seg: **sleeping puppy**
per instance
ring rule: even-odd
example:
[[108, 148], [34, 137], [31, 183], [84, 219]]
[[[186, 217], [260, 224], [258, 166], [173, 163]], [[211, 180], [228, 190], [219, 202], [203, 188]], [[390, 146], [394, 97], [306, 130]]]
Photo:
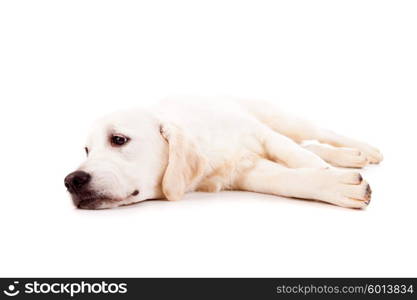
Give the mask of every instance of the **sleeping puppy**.
[[[242, 190], [296, 198], [317, 200], [348, 208], [364, 208], [369, 204], [371, 197], [371, 188], [358, 172], [342, 170], [333, 167], [361, 168], [369, 164], [376, 164], [382, 161], [382, 155], [377, 149], [366, 144], [317, 127], [309, 122], [286, 114], [270, 103], [237, 99], [185, 98], [170, 98], [162, 101], [148, 110], [133, 110], [114, 113], [103, 118], [96, 123], [88, 139], [86, 146], [87, 159], [78, 169], [65, 178], [65, 184], [76, 207], [86, 209], [102, 209], [126, 205], [150, 199], [180, 200], [186, 192], [194, 191], [217, 192], [223, 190]], [[306, 140], [315, 140], [315, 143], [305, 144]]]

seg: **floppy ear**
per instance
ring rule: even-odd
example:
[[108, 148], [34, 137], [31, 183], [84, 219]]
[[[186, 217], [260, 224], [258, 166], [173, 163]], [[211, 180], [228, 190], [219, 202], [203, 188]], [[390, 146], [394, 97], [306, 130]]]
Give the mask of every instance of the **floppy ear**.
[[185, 135], [183, 130], [172, 124], [165, 124], [161, 126], [161, 134], [167, 141], [169, 146], [168, 155], [168, 165], [162, 180], [162, 190], [165, 196], [169, 200], [180, 200], [186, 192], [201, 178], [207, 165], [206, 159], [201, 154], [196, 143], [190, 138]]

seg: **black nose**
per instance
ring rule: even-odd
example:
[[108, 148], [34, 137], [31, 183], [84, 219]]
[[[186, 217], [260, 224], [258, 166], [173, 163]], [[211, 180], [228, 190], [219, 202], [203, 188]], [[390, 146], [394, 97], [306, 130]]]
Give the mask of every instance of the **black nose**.
[[81, 189], [87, 185], [91, 178], [90, 174], [83, 171], [76, 171], [72, 173], [71, 173], [67, 176], [66, 177], [64, 181], [66, 187], [70, 193], [76, 192], [81, 190]]

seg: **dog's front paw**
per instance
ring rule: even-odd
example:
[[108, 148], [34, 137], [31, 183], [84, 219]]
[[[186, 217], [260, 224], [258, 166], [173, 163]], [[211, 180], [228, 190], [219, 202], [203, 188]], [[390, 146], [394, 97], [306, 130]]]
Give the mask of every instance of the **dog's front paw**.
[[365, 152], [367, 155], [370, 163], [373, 164], [378, 164], [383, 161], [383, 155], [377, 148], [370, 146], [368, 146], [368, 148], [366, 152]]
[[339, 206], [350, 208], [364, 208], [368, 206], [371, 200], [371, 196], [372, 192], [370, 186], [362, 177], [360, 173], [356, 172], [349, 172], [337, 170], [328, 170], [328, 186], [323, 191], [323, 200]]
[[347, 148], [334, 148], [330, 154], [328, 158], [328, 162], [335, 166], [349, 168], [363, 168], [369, 163], [368, 156], [364, 153], [359, 150], [355, 149]]
[[383, 161], [383, 157], [382, 153], [378, 149], [374, 147], [364, 143], [361, 143], [356, 146], [356, 147], [361, 153], [365, 155], [369, 163], [374, 164], [378, 164]]

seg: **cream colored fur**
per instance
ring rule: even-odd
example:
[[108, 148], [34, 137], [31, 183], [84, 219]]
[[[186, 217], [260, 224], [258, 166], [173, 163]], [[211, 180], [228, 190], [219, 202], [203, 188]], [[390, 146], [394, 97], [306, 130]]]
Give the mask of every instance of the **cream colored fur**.
[[[352, 208], [363, 208], [369, 203], [371, 194], [368, 184], [357, 171], [337, 169], [333, 167], [359, 168], [368, 164], [382, 162], [382, 156], [377, 149], [366, 144], [317, 127], [309, 122], [286, 114], [269, 102], [223, 98], [187, 97], [166, 99], [147, 110], [134, 110], [112, 114], [100, 120], [90, 136], [87, 146], [91, 151], [87, 160], [80, 168], [92, 175], [91, 188], [101, 195], [103, 200], [99, 208], [108, 208], [155, 198], [165, 198], [178, 201], [187, 191], [198, 191], [243, 190], [296, 198], [312, 199]], [[115, 133], [130, 137], [129, 143], [116, 149], [109, 144], [109, 136]], [[133, 190], [141, 191], [138, 196], [131, 196]], [[304, 144], [308, 140], [315, 140], [316, 143]]]

